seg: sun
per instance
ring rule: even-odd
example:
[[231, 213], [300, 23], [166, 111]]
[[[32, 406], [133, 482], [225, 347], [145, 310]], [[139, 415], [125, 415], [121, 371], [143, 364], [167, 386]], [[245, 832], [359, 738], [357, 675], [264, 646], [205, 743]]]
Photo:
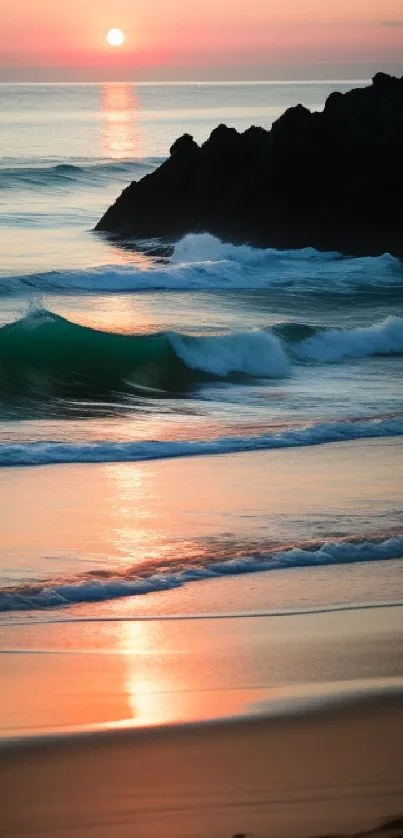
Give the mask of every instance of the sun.
[[118, 28], [111, 28], [106, 35], [106, 39], [109, 45], [114, 47], [119, 46], [123, 44], [125, 40], [125, 36], [122, 30]]

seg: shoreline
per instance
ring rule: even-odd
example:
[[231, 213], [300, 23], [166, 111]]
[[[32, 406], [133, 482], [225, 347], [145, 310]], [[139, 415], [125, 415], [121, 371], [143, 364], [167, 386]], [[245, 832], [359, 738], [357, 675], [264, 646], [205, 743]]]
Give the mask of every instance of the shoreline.
[[[76, 465], [0, 470], [0, 501], [4, 511], [2, 605], [4, 612], [16, 612], [15, 606], [36, 614], [41, 608], [69, 606], [78, 610], [120, 613], [131, 607], [136, 612], [156, 613], [161, 605], [172, 613], [200, 611], [203, 591], [207, 602], [218, 598], [221, 578], [231, 599], [225, 610], [279, 610], [283, 608], [329, 604], [329, 590], [334, 604], [345, 601], [370, 601], [375, 597], [384, 600], [401, 599], [395, 562], [401, 554], [402, 439], [391, 438], [283, 451], [256, 451], [243, 454], [136, 463]], [[378, 562], [382, 558], [395, 575], [379, 569], [380, 587], [375, 570], [364, 574], [354, 570], [354, 562]], [[243, 587], [253, 594], [241, 603], [235, 579], [244, 570]], [[13, 523], [19, 520], [21, 497], [30, 498], [25, 505], [26, 526], [22, 530]], [[301, 572], [309, 564], [315, 565], [315, 575]], [[271, 577], [265, 583], [261, 570]], [[219, 609], [203, 605], [202, 611]], [[206, 585], [213, 578], [216, 585]]]
[[[371, 602], [359, 602], [332, 604], [315, 607], [287, 608], [276, 610], [232, 612], [178, 613], [134, 614], [88, 615], [84, 616], [78, 615], [62, 617], [59, 609], [55, 609], [57, 616], [52, 618], [52, 609], [46, 609], [35, 611], [44, 619], [19, 619], [8, 619], [9, 615], [23, 615], [31, 612], [21, 611], [3, 612], [4, 619], [0, 620], [0, 625], [7, 627], [11, 626], [16, 627], [35, 625], [64, 625], [82, 623], [160, 622], [172, 622], [245, 619], [251, 619], [285, 617], [293, 617], [355, 611], [364, 611], [376, 609], [397, 608], [403, 608], [403, 600], [377, 601]], [[71, 614], [74, 608], [66, 609], [66, 614]], [[403, 557], [399, 557], [396, 561], [401, 561]], [[216, 582], [221, 580], [207, 580]], [[0, 649], [0, 654], [5, 651]], [[127, 596], [126, 601], [131, 598]]]
[[[235, 730], [240, 727], [250, 726], [287, 724], [305, 720], [332, 720], [333, 716], [397, 706], [401, 709], [403, 718], [403, 676], [356, 680], [327, 683], [301, 684], [294, 688], [272, 688], [270, 694], [262, 688], [260, 699], [247, 705], [238, 713], [182, 721], [152, 722], [137, 724], [135, 720], [129, 718], [117, 721], [36, 730], [21, 734], [16, 732], [9, 735], [0, 733], [0, 760], [4, 754], [16, 751], [35, 750], [43, 747], [51, 749], [59, 746], [102, 744], [130, 740], [134, 742], [148, 738], [173, 737], [205, 731], [212, 734], [217, 730]], [[237, 691], [246, 694], [253, 691], [246, 687]]]
[[90, 728], [145, 728], [254, 715], [266, 710], [284, 715], [287, 707], [293, 712], [304, 706], [321, 704], [375, 694], [381, 687], [397, 689], [403, 676], [403, 605], [306, 613], [284, 616], [205, 617], [200, 620], [169, 619], [157, 620], [113, 619], [70, 622], [51, 621], [2, 624], [1, 673], [8, 686], [0, 696], [0, 738], [9, 738]]

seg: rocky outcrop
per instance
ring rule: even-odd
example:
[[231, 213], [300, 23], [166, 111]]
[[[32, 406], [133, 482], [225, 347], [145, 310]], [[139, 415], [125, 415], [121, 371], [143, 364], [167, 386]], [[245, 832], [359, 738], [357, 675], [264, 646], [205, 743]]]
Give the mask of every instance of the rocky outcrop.
[[338, 250], [345, 253], [375, 255], [387, 251], [403, 257], [403, 79], [377, 73], [370, 86], [330, 95], [322, 112], [311, 112], [301, 105], [288, 109], [273, 125], [270, 131], [254, 126], [242, 133], [220, 124], [200, 148], [188, 133], [177, 140], [170, 149], [170, 157], [155, 171], [128, 186], [95, 228], [124, 238], [176, 238], [188, 232], [210, 232], [224, 240], [249, 243], [260, 247], [295, 248], [311, 246], [324, 250]]

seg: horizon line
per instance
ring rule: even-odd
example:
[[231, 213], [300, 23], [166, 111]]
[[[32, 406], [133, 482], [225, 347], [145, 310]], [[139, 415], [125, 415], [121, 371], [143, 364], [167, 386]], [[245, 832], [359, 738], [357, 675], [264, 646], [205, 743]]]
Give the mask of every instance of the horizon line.
[[19, 80], [11, 81], [0, 81], [0, 86], [95, 86], [107, 84], [110, 85], [131, 84], [139, 86], [161, 86], [202, 85], [206, 86], [219, 85], [227, 86], [236, 85], [256, 85], [277, 84], [284, 85], [291, 84], [295, 85], [312, 84], [336, 84], [369, 83], [372, 81], [372, 77], [365, 78], [299, 79], [256, 79], [247, 80], [243, 79], [235, 80], [173, 80], [137, 81], [132, 79], [112, 80], [105, 79], [97, 81], [23, 81]]

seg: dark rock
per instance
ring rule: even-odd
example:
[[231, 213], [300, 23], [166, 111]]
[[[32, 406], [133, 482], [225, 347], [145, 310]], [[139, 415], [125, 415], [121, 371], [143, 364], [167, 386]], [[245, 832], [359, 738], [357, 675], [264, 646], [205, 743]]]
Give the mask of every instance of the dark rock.
[[182, 154], [189, 153], [193, 153], [194, 149], [198, 147], [192, 136], [188, 134], [184, 134], [184, 135], [178, 138], [173, 144], [170, 149], [170, 154], [171, 156], [178, 153]]
[[383, 72], [379, 72], [373, 77], [372, 82], [373, 86], [377, 88], [377, 89], [381, 89], [386, 90], [389, 86], [391, 81], [391, 77], [387, 74]]
[[288, 109], [273, 125], [270, 131], [254, 126], [242, 133], [220, 124], [200, 148], [188, 133], [175, 141], [170, 150], [170, 156], [156, 171], [127, 187], [95, 228], [122, 238], [175, 238], [189, 232], [210, 232], [224, 239], [265, 247], [294, 248], [308, 246], [354, 254], [376, 255], [387, 251], [403, 257], [403, 79], [377, 72], [371, 86], [351, 90], [345, 93], [334, 92], [328, 98], [322, 113], [313, 113], [301, 105]]

